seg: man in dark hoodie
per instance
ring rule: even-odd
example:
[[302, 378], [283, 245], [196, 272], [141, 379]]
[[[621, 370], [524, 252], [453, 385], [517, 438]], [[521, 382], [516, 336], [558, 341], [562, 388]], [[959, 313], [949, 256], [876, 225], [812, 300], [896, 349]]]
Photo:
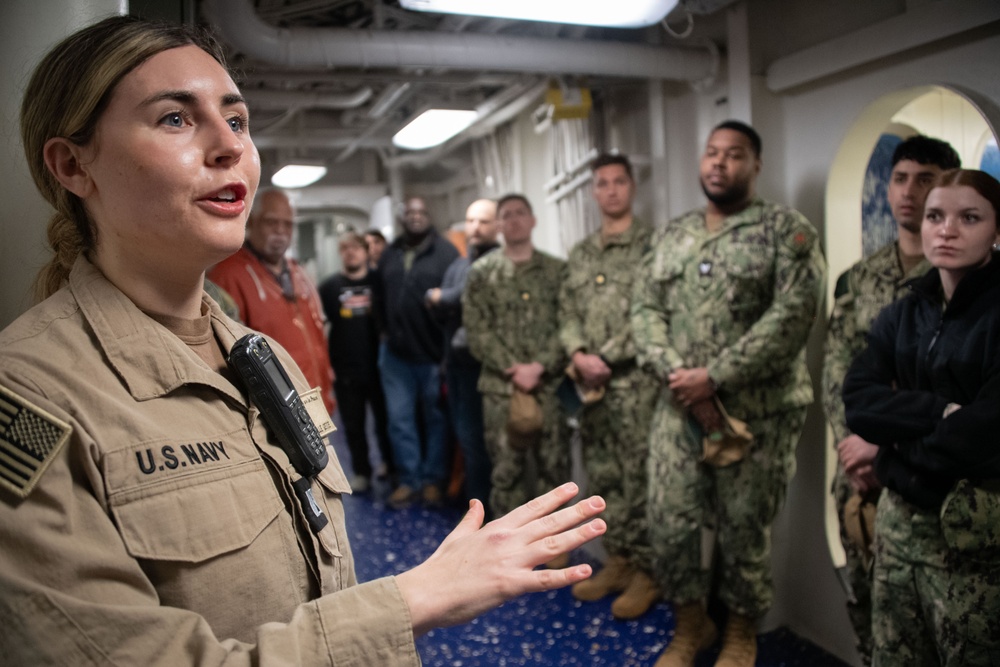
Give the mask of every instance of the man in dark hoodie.
[[[384, 339], [380, 350], [379, 367], [388, 410], [390, 439], [392, 443], [399, 485], [389, 497], [388, 504], [396, 509], [408, 506], [421, 497], [429, 504], [439, 504], [441, 497], [441, 488], [446, 476], [445, 453], [446, 423], [440, 404], [440, 366], [444, 353], [444, 335], [442, 327], [425, 305], [425, 295], [429, 289], [440, 286], [446, 270], [458, 255], [458, 251], [433, 228], [424, 199], [410, 196], [406, 201], [401, 224], [403, 234], [387, 247], [379, 261], [376, 305], [380, 317]], [[418, 409], [422, 417], [422, 432], [418, 423]]]
[[484, 431], [482, 397], [477, 388], [481, 367], [479, 361], [470, 354], [465, 330], [462, 319], [462, 298], [470, 266], [480, 258], [498, 247], [497, 240], [496, 202], [488, 199], [479, 199], [471, 204], [466, 211], [465, 230], [468, 251], [466, 257], [460, 257], [452, 262], [445, 275], [441, 287], [429, 289], [426, 295], [427, 304], [443, 320], [445, 333], [445, 368], [449, 414], [452, 426], [463, 452], [465, 468], [465, 490], [468, 498], [479, 498], [489, 509], [491, 465], [484, 441]]

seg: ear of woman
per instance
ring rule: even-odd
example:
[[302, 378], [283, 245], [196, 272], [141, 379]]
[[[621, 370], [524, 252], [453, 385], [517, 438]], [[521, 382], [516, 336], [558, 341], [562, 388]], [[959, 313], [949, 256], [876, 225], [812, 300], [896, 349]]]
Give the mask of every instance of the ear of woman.
[[68, 139], [61, 137], [53, 137], [46, 142], [43, 151], [44, 160], [47, 168], [61, 185], [78, 197], [85, 198], [93, 191], [93, 183], [86, 169], [82, 154], [85, 148], [75, 144]]

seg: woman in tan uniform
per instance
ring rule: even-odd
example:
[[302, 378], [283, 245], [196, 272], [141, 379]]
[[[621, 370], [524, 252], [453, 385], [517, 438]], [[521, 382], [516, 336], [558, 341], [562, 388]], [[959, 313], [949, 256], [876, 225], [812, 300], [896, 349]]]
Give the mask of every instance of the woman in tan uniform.
[[[560, 570], [532, 569], [604, 532], [600, 497], [558, 510], [578, 492], [574, 484], [564, 485], [484, 528], [482, 504], [474, 500], [464, 520], [427, 561], [403, 575], [357, 584], [339, 496], [350, 489], [334, 455], [323, 471], [303, 481], [227, 368], [224, 354], [248, 329], [224, 315], [203, 290], [204, 271], [242, 246], [246, 216], [259, 180], [259, 158], [249, 135], [246, 106], [213, 40], [191, 29], [116, 16], [74, 34], [47, 54], [28, 85], [22, 109], [22, 139], [35, 182], [56, 211], [48, 230], [55, 256], [38, 278], [42, 301], [0, 333], [0, 618], [0, 643], [10, 664], [125, 665], [418, 665], [413, 638], [433, 627], [464, 622], [516, 595], [572, 584], [591, 575], [587, 564]], [[308, 398], [303, 377], [283, 349], [273, 345], [298, 391]]]

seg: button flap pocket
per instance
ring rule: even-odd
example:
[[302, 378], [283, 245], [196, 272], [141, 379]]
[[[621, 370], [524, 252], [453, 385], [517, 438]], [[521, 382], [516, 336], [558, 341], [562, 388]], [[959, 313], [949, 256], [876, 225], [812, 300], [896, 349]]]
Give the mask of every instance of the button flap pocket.
[[132, 489], [110, 496], [111, 507], [127, 549], [136, 558], [185, 562], [199, 562], [248, 546], [282, 510], [283, 505], [263, 461], [252, 460], [235, 465], [214, 469], [164, 483]]
[[337, 457], [336, 457], [331, 450], [328, 465], [316, 476], [322, 485], [332, 492], [340, 494], [351, 494], [351, 488], [349, 483]]

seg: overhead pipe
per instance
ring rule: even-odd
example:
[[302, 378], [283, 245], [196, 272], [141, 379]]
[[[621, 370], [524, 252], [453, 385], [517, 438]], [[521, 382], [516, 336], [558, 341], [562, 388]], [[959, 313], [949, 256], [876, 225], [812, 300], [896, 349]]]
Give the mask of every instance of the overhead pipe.
[[242, 91], [250, 108], [280, 109], [309, 107], [307, 108], [350, 109], [359, 107], [371, 98], [374, 92], [370, 87], [364, 87], [350, 93], [337, 93], [306, 91], [246, 89]]
[[254, 10], [252, 0], [205, 0], [203, 6], [205, 16], [231, 46], [254, 59], [290, 67], [413, 68], [510, 71], [554, 75], [596, 75], [629, 78], [647, 78], [686, 81], [702, 81], [715, 75], [717, 60], [707, 47], [672, 47], [610, 41], [549, 39], [507, 35], [413, 31], [358, 30], [335, 28], [278, 28], [263, 21]]
[[352, 146], [356, 148], [379, 148], [392, 146], [390, 139], [368, 137], [360, 138], [353, 134], [349, 134], [341, 131], [317, 130], [310, 130], [308, 134], [304, 134], [297, 132], [277, 132], [262, 134], [254, 134], [252, 138], [255, 145], [260, 150], [276, 148], [293, 148], [305, 150], [338, 150]]

